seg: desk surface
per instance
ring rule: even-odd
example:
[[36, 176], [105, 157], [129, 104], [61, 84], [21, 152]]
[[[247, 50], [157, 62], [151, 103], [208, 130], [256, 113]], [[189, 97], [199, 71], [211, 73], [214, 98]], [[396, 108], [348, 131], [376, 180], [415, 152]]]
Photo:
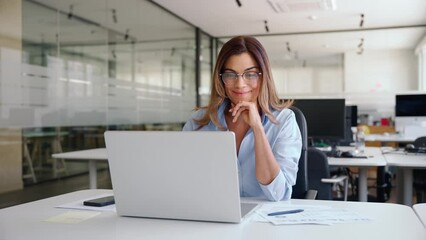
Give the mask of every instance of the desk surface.
[[[381, 152], [380, 148], [376, 147], [367, 147], [366, 146], [364, 155], [368, 156], [368, 158], [337, 158], [329, 157], [328, 160], [329, 165], [336, 166], [345, 166], [352, 167], [350, 166], [363, 167], [387, 166], [386, 165], [386, 161], [382, 153]], [[353, 147], [339, 147], [339, 150], [347, 151], [348, 150], [353, 149]]]
[[416, 138], [416, 137], [411, 136], [407, 136], [400, 134], [367, 134], [365, 138], [366, 141], [371, 141], [390, 142], [396, 142], [407, 143], [414, 142]]
[[405, 153], [401, 151], [397, 152], [393, 152], [385, 153], [384, 155], [389, 166], [405, 167], [410, 168], [426, 168], [426, 154]]
[[106, 148], [98, 148], [94, 149], [90, 149], [86, 150], [76, 151], [61, 153], [52, 154], [52, 157], [55, 158], [74, 159], [82, 159], [101, 160], [107, 160], [107, 152]]
[[[361, 158], [329, 158], [329, 164], [335, 166], [364, 166], [368, 167], [379, 166], [385, 166], [386, 162], [381, 152], [380, 148], [376, 147], [366, 147], [366, 155], [371, 157], [365, 159]], [[103, 160], [107, 160], [107, 150], [104, 148], [95, 148], [97, 149], [92, 149], [53, 154], [52, 157], [56, 158], [73, 159], [84, 159]]]
[[104, 240], [117, 239], [123, 240], [134, 239], [230, 239], [285, 239], [289, 240], [298, 239], [311, 239], [322, 240], [343, 239], [347, 240], [358, 239], [375, 239], [398, 240], [404, 239], [417, 240], [426, 240], [426, 230], [411, 208], [403, 205], [382, 203], [370, 203], [312, 200], [291, 200], [292, 204], [326, 205], [336, 208], [347, 208], [369, 217], [372, 221], [365, 223], [353, 223], [337, 224], [329, 226], [317, 225], [289, 225], [275, 226], [269, 223], [254, 222], [249, 219], [242, 223], [237, 224], [185, 221], [150, 219], [141, 218], [119, 217], [113, 212], [103, 212], [93, 218], [76, 224], [52, 223], [43, 221], [49, 218], [73, 210], [54, 208], [55, 206], [101, 195], [107, 193], [112, 193], [112, 190], [84, 190], [0, 210], [0, 239], [4, 240], [21, 239], [41, 239], [45, 240], [54, 239], [100, 239]]
[[426, 228], [426, 203], [418, 203], [420, 204], [415, 204], [414, 203], [413, 208], [416, 214], [422, 222], [425, 228]]
[[47, 132], [25, 132], [23, 133], [23, 137], [28, 138], [34, 138], [49, 137], [64, 136], [68, 135], [68, 132], [60, 131], [62, 132], [53, 131], [49, 131]]

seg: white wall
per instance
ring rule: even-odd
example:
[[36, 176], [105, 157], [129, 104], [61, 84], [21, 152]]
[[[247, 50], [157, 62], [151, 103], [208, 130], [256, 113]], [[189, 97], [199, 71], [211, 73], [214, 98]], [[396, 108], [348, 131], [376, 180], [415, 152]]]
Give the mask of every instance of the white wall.
[[347, 101], [357, 105], [360, 113], [369, 113], [376, 121], [382, 117], [394, 117], [395, 94], [398, 93], [414, 91], [418, 90], [418, 61], [416, 56], [414, 50], [385, 50], [383, 51], [365, 51], [360, 55], [354, 52], [347, 52], [344, 56], [344, 91]]
[[354, 52], [349, 52], [344, 54], [344, 66], [345, 92], [395, 92], [417, 90], [418, 85], [417, 82], [418, 78], [417, 73], [417, 58], [413, 50], [390, 50], [386, 51], [366, 51], [360, 55]]
[[347, 104], [358, 105], [359, 113], [369, 113], [373, 118], [373, 120], [378, 120], [383, 117], [394, 117], [395, 94], [399, 93], [414, 92], [419, 90], [418, 71], [418, 57], [413, 50], [384, 50], [382, 51], [365, 51], [361, 56], [355, 52], [348, 52], [344, 54], [343, 63], [332, 66], [296, 67], [287, 67], [273, 66], [272, 69], [280, 98], [293, 98], [344, 97]]
[[341, 93], [343, 88], [343, 78], [342, 69], [339, 67], [308, 67], [280, 68], [276, 66], [272, 68], [275, 83], [280, 97], [285, 98], [297, 96], [312, 96], [328, 94], [332, 95]]

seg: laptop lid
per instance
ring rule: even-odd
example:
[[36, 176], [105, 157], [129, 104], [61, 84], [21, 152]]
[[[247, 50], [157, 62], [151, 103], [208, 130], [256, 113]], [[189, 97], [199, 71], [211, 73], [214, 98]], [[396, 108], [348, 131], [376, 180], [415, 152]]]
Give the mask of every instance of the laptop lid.
[[106, 131], [105, 137], [108, 159], [117, 211], [118, 215], [140, 217], [177, 219], [207, 221], [230, 222], [241, 222], [241, 216], [235, 136], [233, 132], [208, 132], [130, 131]]

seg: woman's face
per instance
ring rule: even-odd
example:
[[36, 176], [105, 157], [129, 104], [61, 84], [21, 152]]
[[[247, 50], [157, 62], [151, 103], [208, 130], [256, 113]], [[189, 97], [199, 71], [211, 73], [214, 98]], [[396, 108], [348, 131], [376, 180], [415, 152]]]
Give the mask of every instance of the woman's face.
[[[231, 101], [231, 102], [235, 104], [241, 101], [256, 102], [259, 94], [260, 86], [262, 79], [262, 75], [259, 75], [260, 70], [258, 65], [254, 58], [250, 54], [246, 53], [241, 53], [243, 54], [234, 55], [229, 58], [225, 63], [222, 74], [222, 80], [224, 81], [225, 89], [227, 95]], [[223, 79], [227, 77], [225, 77], [224, 73], [234, 73], [239, 74], [236, 79], [232, 80], [228, 78], [229, 79]], [[245, 75], [243, 79], [242, 73]]]

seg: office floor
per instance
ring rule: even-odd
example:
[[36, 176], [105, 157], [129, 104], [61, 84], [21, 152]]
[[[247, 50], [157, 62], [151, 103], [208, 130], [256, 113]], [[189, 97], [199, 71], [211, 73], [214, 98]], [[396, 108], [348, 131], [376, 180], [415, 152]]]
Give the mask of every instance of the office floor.
[[[66, 177], [54, 180], [47, 181], [36, 184], [26, 186], [23, 190], [14, 191], [0, 194], [0, 209], [3, 208], [37, 200], [71, 192], [79, 190], [88, 189], [89, 187], [89, 177], [87, 173], [85, 173], [70, 177]], [[98, 188], [103, 189], [112, 189], [112, 187], [108, 169], [98, 170]]]

